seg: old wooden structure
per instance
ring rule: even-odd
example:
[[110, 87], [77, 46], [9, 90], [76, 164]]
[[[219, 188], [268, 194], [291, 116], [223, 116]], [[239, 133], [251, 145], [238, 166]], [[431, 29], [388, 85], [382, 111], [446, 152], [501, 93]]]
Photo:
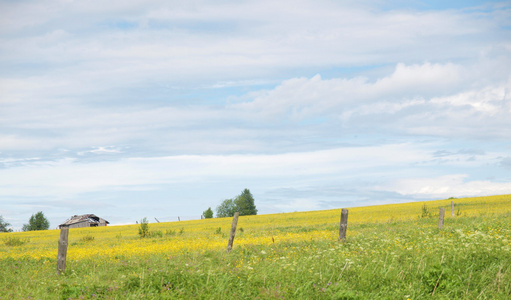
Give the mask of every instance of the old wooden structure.
[[75, 215], [70, 218], [65, 222], [64, 223], [59, 225], [59, 229], [66, 228], [76, 228], [89, 227], [108, 226], [106, 225], [110, 223], [109, 222], [93, 214], [87, 214], [83, 215]]

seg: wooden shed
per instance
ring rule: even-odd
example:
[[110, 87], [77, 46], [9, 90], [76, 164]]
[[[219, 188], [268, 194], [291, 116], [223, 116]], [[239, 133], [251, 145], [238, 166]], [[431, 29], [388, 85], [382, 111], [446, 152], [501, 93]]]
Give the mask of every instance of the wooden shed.
[[65, 228], [63, 227], [74, 228], [93, 227], [104, 226], [108, 226], [106, 225], [110, 223], [109, 222], [93, 214], [87, 214], [83, 215], [75, 215], [70, 218], [65, 222], [64, 223], [59, 225], [59, 228]]

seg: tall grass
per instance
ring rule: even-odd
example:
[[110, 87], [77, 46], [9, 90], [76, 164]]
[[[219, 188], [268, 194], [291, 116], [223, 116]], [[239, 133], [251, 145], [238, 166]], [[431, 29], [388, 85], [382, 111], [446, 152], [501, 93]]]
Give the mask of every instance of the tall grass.
[[[340, 211], [299, 213], [246, 217], [238, 220], [245, 230], [237, 233], [233, 250], [226, 254], [227, 239], [221, 234], [230, 228], [230, 219], [213, 219], [189, 222], [151, 224], [152, 231], [183, 232], [180, 234], [154, 234], [141, 239], [135, 226], [70, 230], [70, 240], [82, 241], [73, 254], [69, 246], [67, 269], [63, 276], [56, 276], [56, 243], [59, 235], [38, 238], [32, 234], [29, 243], [16, 247], [1, 246], [4, 254], [0, 260], [0, 278], [0, 299], [141, 299], [224, 299], [228, 296], [237, 299], [434, 299], [509, 299], [511, 293], [511, 195], [492, 198], [456, 199], [459, 209], [467, 213], [453, 218], [447, 213], [444, 228], [439, 231], [437, 218], [421, 218], [423, 203], [418, 203], [350, 209], [346, 243], [337, 242]], [[15, 255], [13, 249], [31, 249], [45, 253], [38, 248], [51, 248], [54, 256]], [[427, 202], [432, 215], [438, 217], [437, 207], [448, 205], [444, 202]], [[107, 245], [95, 256], [75, 254]], [[133, 254], [133, 243], [143, 243], [144, 251]], [[169, 243], [183, 243], [178, 247], [165, 249], [157, 245]], [[83, 236], [94, 236], [93, 242], [84, 242]], [[110, 250], [116, 247], [126, 249], [126, 253]], [[494, 204], [500, 209], [494, 212], [490, 206]], [[333, 212], [335, 216], [325, 217]], [[501, 205], [506, 200], [507, 206]]]

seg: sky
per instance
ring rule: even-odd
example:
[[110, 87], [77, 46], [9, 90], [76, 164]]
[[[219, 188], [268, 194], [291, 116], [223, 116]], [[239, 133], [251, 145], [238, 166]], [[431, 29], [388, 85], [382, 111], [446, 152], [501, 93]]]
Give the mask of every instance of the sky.
[[259, 214], [317, 210], [473, 196], [511, 194], [511, 3], [507, 1], [391, 1], [379, 0], [337, 1], [332, 0], [158, 1], [137, 0], [87, 1], [58, 0], [0, 0], [0, 215], [18, 231], [32, 215], [42, 210], [53, 229], [75, 214], [94, 213], [115, 225], [132, 224], [146, 216], [151, 222], [199, 219], [203, 211], [241, 193], [246, 187], [252, 192]]

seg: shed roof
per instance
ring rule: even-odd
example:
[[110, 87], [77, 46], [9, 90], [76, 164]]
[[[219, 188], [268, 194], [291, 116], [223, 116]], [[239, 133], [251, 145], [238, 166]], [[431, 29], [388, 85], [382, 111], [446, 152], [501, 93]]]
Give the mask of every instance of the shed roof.
[[[95, 223], [99, 223], [101, 218], [93, 214], [86, 214], [82, 215], [75, 215], [62, 224], [59, 225], [62, 226], [67, 226], [78, 223], [83, 222]], [[103, 219], [107, 225], [109, 222]]]

